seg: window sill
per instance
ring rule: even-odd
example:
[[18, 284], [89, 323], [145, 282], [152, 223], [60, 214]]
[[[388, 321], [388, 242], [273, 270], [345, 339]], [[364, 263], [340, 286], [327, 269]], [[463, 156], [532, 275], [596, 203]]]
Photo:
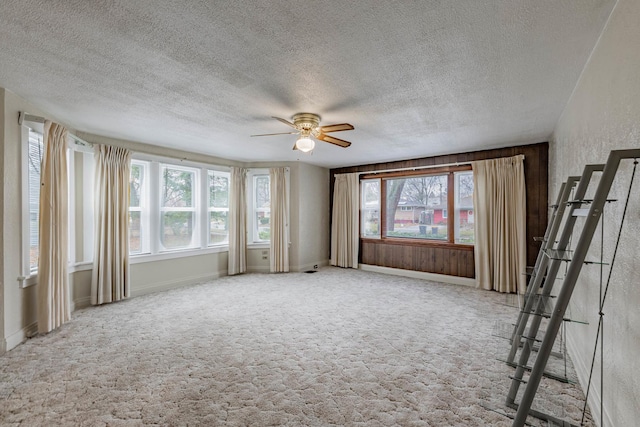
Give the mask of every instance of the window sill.
[[35, 273], [28, 276], [27, 277], [23, 276], [18, 277], [19, 286], [21, 289], [25, 289], [29, 287], [33, 286], [37, 284], [37, 273]]
[[268, 242], [258, 242], [254, 243], [248, 243], [247, 245], [247, 249], [269, 249], [270, 247], [270, 243]]
[[135, 264], [181, 258], [197, 256], [210, 254], [223, 252], [227, 252], [229, 249], [228, 245], [222, 245], [220, 246], [209, 247], [205, 249], [198, 248], [196, 249], [188, 249], [184, 250], [163, 252], [155, 254], [148, 254], [130, 255], [129, 264]]
[[377, 244], [389, 244], [393, 245], [416, 246], [441, 247], [444, 248], [453, 248], [461, 250], [474, 250], [474, 244], [467, 244], [453, 243], [445, 241], [416, 239], [408, 238], [361, 238], [362, 242]]

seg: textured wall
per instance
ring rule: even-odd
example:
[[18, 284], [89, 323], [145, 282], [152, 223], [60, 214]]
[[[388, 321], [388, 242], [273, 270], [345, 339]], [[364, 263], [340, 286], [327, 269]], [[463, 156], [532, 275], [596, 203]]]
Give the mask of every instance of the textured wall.
[[[610, 150], [640, 147], [640, 56], [638, 48], [640, 44], [640, 3], [636, 0], [619, 0], [601, 37], [554, 132], [550, 148], [550, 198], [554, 198], [562, 181], [570, 174], [580, 174], [585, 163], [604, 163]], [[640, 177], [637, 177], [612, 278], [611, 285], [605, 306], [604, 335], [604, 425], [627, 426], [637, 425], [640, 414], [640, 317], [640, 301], [638, 239], [640, 232]], [[600, 277], [598, 267], [584, 266], [570, 305], [574, 317], [586, 317], [590, 323], [587, 327], [570, 325], [568, 333], [572, 357], [585, 385], [596, 333]], [[605, 259], [611, 258], [623, 206], [622, 201], [606, 206], [604, 217], [604, 249]], [[630, 178], [631, 162], [625, 161], [609, 197], [624, 199]], [[599, 367], [598, 363], [592, 393], [591, 407], [595, 415], [600, 411], [594, 403], [599, 395]], [[600, 228], [590, 251], [590, 258], [599, 256]]]

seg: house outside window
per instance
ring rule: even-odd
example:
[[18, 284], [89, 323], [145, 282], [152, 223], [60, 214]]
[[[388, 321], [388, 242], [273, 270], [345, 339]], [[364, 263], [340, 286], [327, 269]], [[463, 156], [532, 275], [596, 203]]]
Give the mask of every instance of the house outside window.
[[[451, 244], [474, 244], [473, 217], [473, 175], [469, 169], [461, 170], [444, 168], [439, 171], [435, 170], [431, 173], [408, 172], [405, 176], [396, 172], [388, 177], [381, 173], [379, 178], [365, 177], [361, 181], [361, 237], [383, 239], [409, 239], [415, 242], [439, 242]], [[449, 217], [449, 211], [454, 211], [454, 218]]]

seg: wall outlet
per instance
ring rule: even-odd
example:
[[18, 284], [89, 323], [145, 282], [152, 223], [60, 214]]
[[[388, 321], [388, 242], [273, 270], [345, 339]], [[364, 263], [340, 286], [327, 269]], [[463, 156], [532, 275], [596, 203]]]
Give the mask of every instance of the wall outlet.
[[314, 267], [314, 269], [318, 269], [318, 265], [316, 265], [318, 264], [314, 265], [313, 269]]

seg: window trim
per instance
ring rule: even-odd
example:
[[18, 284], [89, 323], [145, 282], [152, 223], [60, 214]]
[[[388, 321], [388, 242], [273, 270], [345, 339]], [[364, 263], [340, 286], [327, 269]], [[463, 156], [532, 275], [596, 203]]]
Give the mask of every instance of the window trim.
[[[134, 264], [187, 257], [203, 255], [228, 251], [228, 242], [216, 245], [207, 245], [205, 225], [199, 224], [199, 246], [166, 250], [161, 250], [159, 233], [160, 221], [160, 196], [161, 192], [160, 173], [160, 164], [167, 164], [173, 166], [192, 168], [200, 170], [199, 174], [197, 195], [199, 199], [197, 211], [202, 221], [206, 221], [208, 187], [205, 183], [208, 177], [208, 170], [229, 173], [231, 167], [191, 161], [137, 152], [132, 155], [132, 161], [147, 162], [149, 166], [148, 193], [149, 240], [149, 253], [129, 254], [130, 263]], [[153, 177], [158, 177], [155, 181]]]
[[[360, 175], [360, 189], [361, 193], [360, 198], [360, 239], [365, 242], [369, 243], [402, 245], [409, 246], [423, 246], [456, 248], [466, 250], [473, 250], [476, 245], [467, 243], [455, 243], [455, 226], [454, 221], [447, 221], [447, 240], [427, 239], [423, 239], [408, 237], [401, 237], [385, 236], [386, 230], [386, 186], [383, 182], [387, 179], [407, 178], [438, 175], [447, 175], [447, 212], [455, 212], [455, 173], [459, 172], [472, 171], [471, 165], [455, 165], [453, 166], [436, 167], [425, 169], [421, 169], [376, 173], [374, 172]], [[362, 233], [362, 182], [368, 180], [373, 180], [378, 179], [380, 183], [379, 218], [379, 236], [365, 236]]]
[[[212, 212], [227, 212], [227, 226], [228, 228], [229, 214], [229, 201], [231, 190], [231, 177], [229, 171], [224, 171], [212, 168], [206, 168], [204, 175], [203, 183], [204, 183], [205, 200], [203, 212], [206, 219], [206, 227], [203, 227], [203, 231], [207, 234], [203, 238], [204, 245], [209, 248], [213, 247], [228, 246], [229, 242], [229, 231], [227, 227], [227, 236], [224, 242], [216, 243], [210, 243], [211, 233], [211, 218], [210, 216]], [[225, 208], [211, 206], [209, 177], [211, 173], [215, 177], [216, 173], [221, 174], [226, 177], [228, 182], [227, 207]]]
[[[255, 168], [249, 170], [247, 174], [247, 185], [248, 189], [247, 194], [247, 213], [249, 218], [247, 218], [248, 234], [249, 238], [247, 243], [247, 247], [252, 248], [266, 248], [270, 247], [270, 240], [259, 240], [258, 224], [256, 222], [256, 217], [257, 209], [255, 205], [256, 203], [255, 182], [258, 176], [266, 176], [269, 181], [269, 187], [270, 185], [270, 172], [268, 168]], [[271, 201], [271, 194], [270, 196], [270, 203]], [[268, 210], [270, 213], [270, 208]]]

